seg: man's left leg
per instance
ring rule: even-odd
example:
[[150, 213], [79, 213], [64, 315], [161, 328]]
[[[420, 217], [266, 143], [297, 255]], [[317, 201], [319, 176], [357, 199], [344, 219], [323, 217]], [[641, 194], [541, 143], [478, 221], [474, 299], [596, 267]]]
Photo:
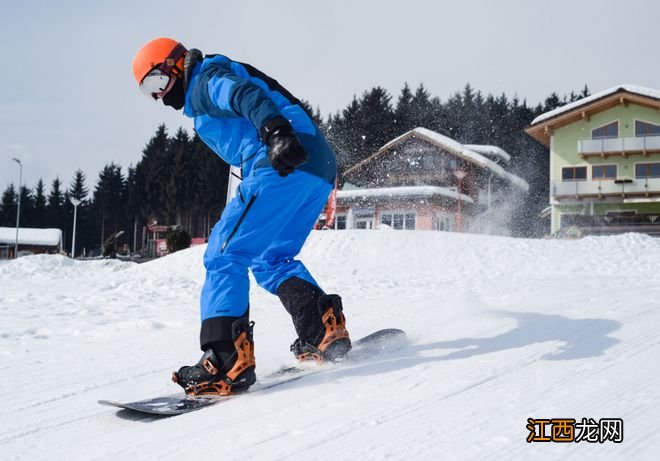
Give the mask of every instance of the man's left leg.
[[279, 297], [285, 308], [291, 316], [298, 337], [292, 346], [292, 351], [301, 360], [313, 359], [319, 361], [333, 360], [346, 354], [351, 347], [340, 297], [335, 294], [325, 294], [301, 261], [295, 259], [315, 224], [326, 202], [332, 186], [319, 178], [309, 176], [309, 183], [312, 191], [281, 232], [276, 235], [268, 248], [252, 263], [251, 268], [257, 282], [265, 289]]

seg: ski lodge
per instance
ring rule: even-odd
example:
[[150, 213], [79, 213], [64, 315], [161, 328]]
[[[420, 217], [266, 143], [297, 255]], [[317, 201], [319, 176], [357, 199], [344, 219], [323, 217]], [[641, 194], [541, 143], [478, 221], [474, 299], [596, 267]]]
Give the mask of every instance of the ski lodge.
[[559, 237], [618, 234], [628, 232], [637, 232], [660, 237], [660, 90], [625, 84], [601, 91], [540, 115], [524, 130], [532, 137], [549, 148], [550, 162], [550, 202], [546, 212], [551, 221], [551, 235]]
[[[62, 232], [60, 229], [48, 228], [44, 229], [38, 228], [19, 228], [18, 235], [18, 257], [33, 254], [41, 254], [45, 253], [52, 254], [58, 254], [62, 252]], [[16, 241], [16, 227], [0, 227], [0, 259], [9, 259], [15, 257], [14, 253]]]
[[[502, 234], [508, 234], [508, 223], [517, 198], [528, 191], [529, 186], [523, 179], [507, 171], [510, 155], [498, 147], [486, 145], [464, 145], [451, 138], [425, 128], [415, 128], [389, 142], [368, 158], [344, 171], [345, 186], [336, 192], [336, 217], [333, 229], [373, 229], [387, 227], [398, 230], [428, 230]], [[324, 225], [325, 214], [319, 224]]]

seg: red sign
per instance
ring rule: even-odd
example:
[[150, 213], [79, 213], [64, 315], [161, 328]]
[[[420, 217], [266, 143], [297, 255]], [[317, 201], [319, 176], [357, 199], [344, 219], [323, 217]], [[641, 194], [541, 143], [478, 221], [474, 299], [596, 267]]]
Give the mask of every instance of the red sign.
[[150, 232], [167, 232], [168, 230], [168, 226], [162, 225], [149, 225], [147, 226]]
[[337, 203], [336, 199], [337, 191], [337, 184], [335, 181], [335, 187], [331, 193], [329, 197], [327, 208], [326, 226], [329, 228], [334, 228], [334, 223], [336, 216], [336, 207]]

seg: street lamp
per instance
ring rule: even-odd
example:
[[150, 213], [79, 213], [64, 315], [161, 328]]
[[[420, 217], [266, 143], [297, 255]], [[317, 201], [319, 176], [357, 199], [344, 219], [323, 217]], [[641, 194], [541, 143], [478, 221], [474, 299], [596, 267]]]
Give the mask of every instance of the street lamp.
[[458, 232], [463, 232], [463, 226], [462, 205], [462, 196], [461, 192], [462, 188], [462, 180], [466, 177], [467, 173], [461, 170], [456, 170], [452, 173], [458, 178], [458, 205], [457, 222], [457, 226]]
[[72, 245], [72, 249], [71, 256], [73, 260], [75, 257], [75, 251], [76, 231], [77, 211], [77, 207], [81, 202], [80, 200], [72, 197], [70, 200], [74, 207], [73, 229]]
[[19, 176], [18, 197], [17, 213], [16, 224], [15, 249], [14, 256], [16, 259], [18, 256], [18, 238], [20, 218], [21, 199], [22, 177], [22, 164], [20, 160], [16, 158], [12, 158], [12, 160], [18, 163], [20, 168]]

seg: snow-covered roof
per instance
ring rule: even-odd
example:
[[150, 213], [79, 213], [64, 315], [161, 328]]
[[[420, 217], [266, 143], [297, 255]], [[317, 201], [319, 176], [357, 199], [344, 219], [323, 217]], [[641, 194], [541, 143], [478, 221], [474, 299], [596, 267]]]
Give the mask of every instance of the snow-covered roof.
[[464, 145], [453, 139], [425, 128], [418, 127], [394, 139], [386, 144], [374, 155], [361, 163], [365, 162], [385, 151], [403, 139], [414, 135], [448, 151], [460, 157], [464, 160], [489, 170], [502, 178], [507, 180], [521, 189], [526, 191], [530, 188], [526, 181], [521, 178], [506, 171], [504, 168], [493, 161], [474, 151], [469, 149]]
[[623, 91], [660, 100], [660, 90], [653, 89], [629, 84], [623, 84], [597, 93], [565, 105], [540, 115], [532, 121], [532, 125], [539, 123], [575, 109], [579, 107], [590, 103], [618, 92]]
[[458, 200], [460, 195], [462, 201], [469, 203], [473, 203], [473, 199], [464, 194], [460, 194], [452, 189], [436, 186], [404, 186], [400, 187], [392, 187], [345, 190], [337, 190], [337, 199], [377, 198], [384, 197], [429, 197], [438, 195]]
[[[62, 232], [60, 229], [48, 228], [44, 229], [38, 228], [19, 228], [18, 237], [18, 241], [19, 245], [31, 245], [54, 246], [60, 246], [62, 239]], [[0, 227], [0, 244], [11, 244], [15, 243], [16, 237], [16, 228]]]
[[496, 146], [488, 145], [465, 144], [464, 147], [470, 150], [472, 150], [489, 158], [493, 159], [499, 158], [507, 163], [510, 161], [511, 157], [507, 152]]

